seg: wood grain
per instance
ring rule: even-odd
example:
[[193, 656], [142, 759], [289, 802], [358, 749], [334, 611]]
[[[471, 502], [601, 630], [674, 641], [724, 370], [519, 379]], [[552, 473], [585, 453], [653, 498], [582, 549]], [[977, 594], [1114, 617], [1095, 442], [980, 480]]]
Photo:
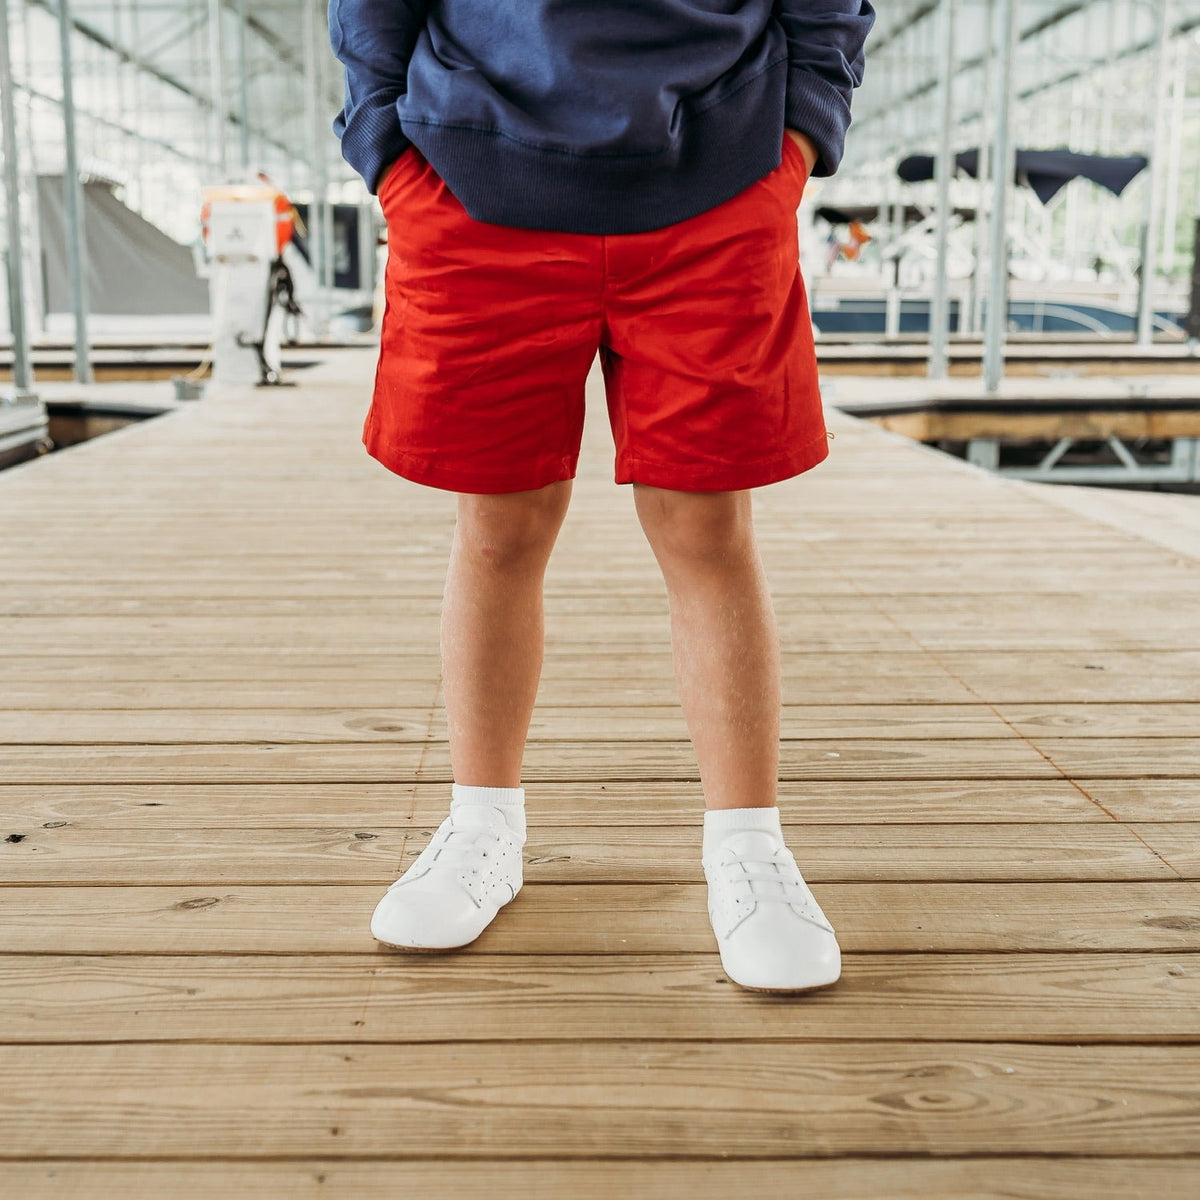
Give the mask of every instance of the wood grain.
[[[1200, 1155], [1195, 1113], [1200, 1101], [1200, 1047], [1053, 1046], [1012, 1043], [795, 1043], [771, 1041], [721, 1044], [586, 1041], [355, 1045], [125, 1044], [0, 1048], [0, 1115], [8, 1132], [2, 1154], [55, 1155], [68, 1143], [77, 1156], [265, 1157], [304, 1155], [419, 1157], [702, 1158], [894, 1153], [919, 1145], [929, 1155], [982, 1152]], [[37, 1064], [37, 1086], [31, 1091], [27, 1063]]]
[[[81, 824], [30, 827], [13, 842], [0, 842], [0, 878], [9, 883], [106, 883], [157, 884], [222, 882], [248, 885], [390, 883], [429, 841], [443, 815], [434, 820], [405, 824], [373, 822], [362, 828], [134, 830], [100, 830]], [[1118, 824], [1031, 825], [1009, 824], [795, 825], [789, 821], [784, 828], [810, 882], [907, 881], [1027, 881], [1200, 879], [1200, 824], [1154, 824], [1132, 830]], [[700, 864], [701, 812], [682, 826], [589, 827], [582, 811], [574, 828], [551, 831], [530, 830], [523, 852], [526, 883], [620, 883], [704, 881]]]
[[[1200, 889], [1186, 880], [1147, 883], [829, 883], [815, 886], [815, 892], [848, 952], [1200, 951]], [[215, 880], [195, 886], [9, 886], [1, 889], [0, 951], [75, 953], [387, 953], [370, 936], [366, 923], [384, 888], [379, 885], [240, 886]], [[707, 954], [715, 964], [717, 950], [706, 912], [706, 886], [698, 883], [530, 884], [472, 945], [495, 953], [658, 953]]]
[[11, 955], [0, 978], [0, 1020], [9, 1041], [35, 1043], [250, 1040], [275, 1044], [335, 1041], [385, 1043], [403, 1029], [406, 1042], [630, 1039], [757, 1041], [883, 1040], [905, 1043], [929, 1040], [1148, 1043], [1200, 1043], [1200, 953], [953, 953], [849, 955], [837, 986], [804, 999], [802, 1022], [797, 1020], [794, 1000], [746, 1005], [744, 996], [704, 954], [505, 955], [475, 949], [451, 955], [275, 955], [266, 964], [259, 955]]
[[231, 390], [0, 475], [0, 1053], [3, 1191], [26, 1198], [395, 1197], [729, 1196], [845, 1200], [1140, 1200], [1200, 1193], [1200, 567], [1192, 509], [1129, 494], [1003, 481], [826, 406], [832, 453], [817, 471], [753, 493], [756, 526], [783, 642], [780, 806], [786, 835], [841, 939], [846, 967], [837, 986], [803, 997], [748, 993], [725, 976], [709, 922], [699, 856], [704, 795], [675, 686], [665, 589], [626, 488], [615, 488], [603, 397], [593, 374], [580, 474], [546, 580], [547, 652], [526, 758], [529, 827], [523, 891], [472, 946], [448, 955], [409, 955], [380, 947], [367, 928], [372, 907], [445, 815], [451, 778], [436, 639], [455, 497], [401, 480], [366, 458], [359, 438], [375, 360], [370, 350], [327, 351], [294, 390]]
[[360, 1163], [344, 1157], [263, 1163], [251, 1160], [87, 1162], [58, 1158], [5, 1162], [5, 1179], [26, 1200], [60, 1200], [64, 1197], [170, 1195], [176, 1200], [205, 1200], [239, 1191], [266, 1200], [327, 1200], [331, 1196], [352, 1196], [359, 1200], [395, 1200], [396, 1195], [475, 1196], [485, 1192], [497, 1200], [558, 1200], [567, 1195], [606, 1197], [649, 1195], [659, 1200], [690, 1200], [734, 1194], [752, 1176], [758, 1200], [925, 1200], [1080, 1200], [1146, 1200], [1147, 1195], [1182, 1196], [1193, 1194], [1200, 1183], [1200, 1158], [974, 1156], [938, 1159], [882, 1156], [737, 1160], [592, 1160], [400, 1159]]

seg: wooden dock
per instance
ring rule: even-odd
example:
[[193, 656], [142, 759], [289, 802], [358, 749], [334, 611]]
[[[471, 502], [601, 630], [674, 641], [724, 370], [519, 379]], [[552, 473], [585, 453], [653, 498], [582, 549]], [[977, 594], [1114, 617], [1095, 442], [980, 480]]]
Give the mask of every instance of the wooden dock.
[[360, 351], [329, 354], [292, 389], [230, 391], [0, 474], [0, 813], [0, 1173], [12, 1197], [153, 1200], [431, 1197], [698, 1199], [1176, 1198], [1200, 1193], [1200, 498], [1107, 493], [1003, 480], [831, 409], [832, 456], [812, 472], [755, 495], [784, 648], [783, 820], [793, 849], [846, 950], [841, 983], [809, 997], [748, 993], [723, 976], [705, 909], [700, 785], [671, 676], [665, 592], [633, 513], [631, 490], [614, 486], [602, 398], [594, 389], [579, 483], [548, 580], [546, 667], [526, 760], [529, 826], [523, 893], [470, 948], [448, 955], [406, 955], [379, 947], [367, 930], [373, 905], [446, 815], [450, 779], [435, 646], [454, 499], [388, 475], [358, 442], [374, 359]]

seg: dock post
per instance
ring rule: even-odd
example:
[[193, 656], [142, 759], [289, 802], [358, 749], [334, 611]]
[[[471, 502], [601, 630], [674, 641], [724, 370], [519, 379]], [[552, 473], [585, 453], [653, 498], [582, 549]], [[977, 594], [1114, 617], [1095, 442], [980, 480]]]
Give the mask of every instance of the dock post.
[[966, 461], [990, 471], [997, 471], [999, 464], [999, 439], [987, 437], [976, 437], [968, 439], [966, 451]]

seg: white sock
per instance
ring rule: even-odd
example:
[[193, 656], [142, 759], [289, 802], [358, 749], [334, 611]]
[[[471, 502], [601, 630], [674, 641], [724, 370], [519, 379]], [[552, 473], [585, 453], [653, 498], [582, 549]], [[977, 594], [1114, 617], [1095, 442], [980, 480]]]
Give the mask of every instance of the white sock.
[[526, 821], [524, 809], [525, 793], [523, 787], [507, 788], [472, 786], [453, 783], [451, 808], [461, 805], [482, 805], [498, 807], [502, 809], [509, 827], [523, 839], [526, 837]]
[[715, 851], [725, 836], [737, 830], [759, 830], [775, 834], [782, 842], [783, 838], [779, 806], [751, 807], [706, 810], [704, 816], [702, 856], [706, 857]]

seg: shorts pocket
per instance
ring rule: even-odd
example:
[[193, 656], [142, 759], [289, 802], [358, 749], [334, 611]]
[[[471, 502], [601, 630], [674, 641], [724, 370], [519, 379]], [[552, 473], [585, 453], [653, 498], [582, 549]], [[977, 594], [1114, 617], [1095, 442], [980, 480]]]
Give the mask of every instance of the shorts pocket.
[[415, 157], [416, 151], [415, 145], [410, 143], [392, 163], [384, 169], [377, 192], [380, 203], [386, 208], [389, 196], [393, 190], [399, 178], [404, 172], [407, 163]]
[[807, 183], [809, 176], [809, 171], [805, 157], [798, 143], [785, 130], [783, 153], [780, 166], [788, 165], [790, 156], [790, 164], [794, 173], [800, 177], [801, 191]]

